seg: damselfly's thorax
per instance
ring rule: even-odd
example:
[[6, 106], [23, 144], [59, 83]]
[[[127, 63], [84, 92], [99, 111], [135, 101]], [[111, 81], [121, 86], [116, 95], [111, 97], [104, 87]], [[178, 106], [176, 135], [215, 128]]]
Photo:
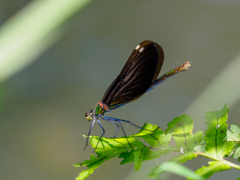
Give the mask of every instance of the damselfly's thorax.
[[108, 106], [105, 104], [104, 104], [100, 101], [97, 105], [95, 109], [96, 110], [92, 109], [91, 108], [90, 112], [85, 114], [85, 118], [89, 121], [91, 121], [95, 118], [97, 118], [101, 116], [104, 116], [105, 113], [109, 112]]
[[95, 110], [95, 115], [103, 115], [108, 112], [109, 112], [108, 106], [101, 101], [100, 102], [99, 101]]

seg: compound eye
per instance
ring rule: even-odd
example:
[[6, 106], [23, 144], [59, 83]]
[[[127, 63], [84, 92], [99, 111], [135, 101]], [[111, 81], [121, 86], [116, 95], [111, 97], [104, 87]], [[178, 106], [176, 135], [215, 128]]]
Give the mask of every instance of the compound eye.
[[89, 113], [85, 113], [85, 118], [89, 121], [90, 121], [94, 118], [92, 118], [92, 113], [91, 112]]

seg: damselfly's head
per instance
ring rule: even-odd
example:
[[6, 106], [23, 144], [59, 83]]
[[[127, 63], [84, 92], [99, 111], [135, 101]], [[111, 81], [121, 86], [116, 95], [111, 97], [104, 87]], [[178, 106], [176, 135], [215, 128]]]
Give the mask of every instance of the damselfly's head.
[[92, 121], [94, 116], [94, 109], [91, 109], [89, 113], [85, 113], [85, 117], [88, 121]]

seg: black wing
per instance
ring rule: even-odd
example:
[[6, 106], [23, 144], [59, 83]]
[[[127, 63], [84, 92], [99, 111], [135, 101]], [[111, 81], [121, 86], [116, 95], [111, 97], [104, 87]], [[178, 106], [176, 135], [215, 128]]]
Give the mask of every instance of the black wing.
[[108, 88], [103, 97], [102, 102], [108, 106], [110, 110], [114, 109], [122, 105], [135, 100], [141, 96], [145, 93], [152, 83], [158, 76], [162, 66], [164, 58], [164, 54], [162, 49], [160, 45], [154, 42], [150, 41], [144, 41], [138, 45], [132, 53], [129, 58], [125, 65], [120, 73]]

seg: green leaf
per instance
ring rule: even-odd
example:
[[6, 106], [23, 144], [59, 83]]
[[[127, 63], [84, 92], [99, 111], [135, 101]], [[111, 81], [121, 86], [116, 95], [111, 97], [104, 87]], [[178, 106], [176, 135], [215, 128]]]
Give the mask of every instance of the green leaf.
[[135, 171], [137, 171], [141, 168], [142, 162], [145, 156], [150, 152], [148, 148], [149, 147], [144, 147], [146, 148], [141, 148], [134, 150], [129, 151], [131, 152], [126, 152], [119, 155], [119, 158], [124, 158], [124, 160], [119, 164], [126, 164], [124, 163], [134, 162]]
[[[89, 168], [86, 170], [82, 171], [76, 179], [79, 180], [86, 179], [89, 175], [93, 173], [95, 169], [97, 169], [103, 162], [112, 158], [120, 154], [129, 150], [129, 145], [125, 137], [123, 138], [119, 138], [111, 139], [113, 138], [108, 139], [103, 137], [100, 141], [98, 145], [98, 147], [95, 151], [97, 155], [97, 157], [91, 154], [90, 156], [90, 160], [86, 160], [82, 163], [80, 163], [73, 166], [77, 167], [82, 166], [86, 166]], [[143, 143], [137, 139], [132, 138], [128, 138], [129, 142], [134, 146], [138, 145], [144, 147]], [[95, 148], [98, 142], [100, 137], [94, 136], [90, 136], [90, 141], [91, 145]]]
[[161, 134], [163, 134], [163, 132], [157, 125], [153, 125], [149, 123], [150, 124], [145, 123], [141, 130], [137, 134], [130, 136], [133, 137], [137, 137], [141, 138], [145, 141], [150, 145], [153, 147], [155, 146], [159, 146], [159, 144], [158, 140]]
[[170, 134], [166, 134], [162, 133], [164, 134], [160, 134], [159, 139], [159, 144], [162, 145], [158, 148], [155, 149], [153, 148], [148, 149], [150, 150], [148, 154], [146, 154], [145, 158], [144, 156], [144, 161], [147, 160], [155, 159], [160, 157], [161, 156], [170, 152], [173, 148], [169, 147], [169, 144], [171, 140], [171, 136]]
[[164, 132], [166, 133], [170, 133], [175, 132], [177, 134], [181, 134], [185, 133], [186, 134], [192, 132], [193, 126], [193, 119], [190, 118], [192, 117], [185, 115], [180, 116], [182, 117], [177, 117], [172, 121], [168, 123], [168, 127], [166, 131]]
[[171, 162], [182, 163], [187, 162], [185, 161], [190, 160], [197, 157], [197, 154], [196, 154], [192, 152], [186, 152], [188, 153], [184, 153], [180, 155], [179, 156], [174, 158], [170, 160]]
[[[197, 157], [197, 154], [195, 154], [192, 152], [188, 152], [183, 154], [182, 154], [179, 156], [172, 159], [168, 162], [165, 163], [182, 163], [183, 163], [196, 157]], [[163, 164], [165, 164], [164, 162], [162, 165], [158, 166], [151, 170], [153, 172], [149, 174], [149, 177], [154, 177], [159, 174], [163, 173], [165, 170], [165, 169]], [[175, 173], [174, 171], [173, 173]]]
[[234, 146], [233, 150], [233, 154], [232, 155], [233, 159], [239, 158], [240, 156], [240, 143], [238, 143]]
[[[89, 168], [81, 172], [77, 178], [77, 180], [85, 179], [91, 174], [105, 161], [117, 156], [123, 159], [121, 163], [122, 164], [133, 162], [134, 164], [135, 171], [137, 171], [141, 168], [143, 160], [144, 161], [157, 158], [172, 151], [179, 151], [183, 153], [168, 162], [173, 164], [163, 164], [153, 169], [149, 177], [154, 177], [165, 171], [167, 171], [182, 175], [191, 179], [197, 179], [202, 177], [197, 176], [192, 172], [176, 163], [183, 163], [197, 157], [198, 154], [218, 161], [209, 162], [209, 167], [203, 167], [196, 171], [199, 174], [205, 177], [209, 177], [216, 172], [228, 169], [231, 167], [238, 169], [240, 169], [238, 165], [222, 159], [223, 156], [229, 155], [230, 151], [234, 158], [240, 158], [240, 144], [235, 142], [239, 137], [239, 128], [236, 126], [231, 126], [230, 130], [228, 133], [228, 139], [233, 141], [227, 141], [227, 114], [228, 110], [225, 105], [222, 110], [208, 113], [206, 118], [207, 120], [208, 128], [204, 139], [202, 130], [194, 134], [192, 133], [193, 125], [193, 121], [190, 116], [183, 115], [174, 119], [173, 121], [168, 124], [168, 128], [165, 132], [163, 131], [155, 125], [149, 124], [146, 123], [140, 131], [136, 134], [131, 136], [118, 138], [103, 138], [99, 141], [100, 137], [94, 136], [90, 136], [90, 143], [95, 150], [97, 156], [91, 155], [90, 159], [76, 165], [76, 167], [82, 166], [86, 166]], [[169, 145], [172, 135], [177, 144], [173, 147]], [[140, 140], [143, 140], [151, 146], [148, 146]]]
[[203, 138], [201, 142], [197, 145], [194, 147], [194, 151], [201, 152], [203, 152], [204, 153], [206, 149], [205, 146], [206, 148], [206, 142], [204, 138]]
[[151, 151], [148, 146], [143, 148], [139, 148], [134, 150], [132, 150], [129, 152], [125, 152], [121, 154], [120, 154], [118, 158], [124, 158], [121, 163], [122, 164], [133, 162], [134, 162], [135, 170], [137, 171], [141, 165], [142, 161], [144, 161], [157, 158], [161, 156], [163, 154], [165, 154], [171, 151], [172, 150], [167, 149], [155, 151]]
[[125, 152], [119, 155], [118, 158], [124, 158], [121, 162], [120, 164], [126, 164], [127, 163], [134, 162], [134, 151], [129, 151], [131, 152]]
[[195, 172], [179, 164], [172, 162], [166, 162], [157, 167], [151, 170], [153, 172], [149, 174], [148, 177], [155, 177], [164, 171], [167, 171], [184, 177], [188, 177], [192, 179], [199, 180], [205, 180], [202, 177], [196, 174], [195, 173]]
[[228, 124], [226, 123], [227, 121], [229, 109], [228, 110], [227, 105], [225, 105], [222, 110], [218, 111], [210, 112], [208, 112], [206, 117], [207, 121], [208, 129], [205, 133], [206, 149], [206, 153], [211, 154], [209, 155], [214, 156], [217, 158], [221, 158], [227, 155], [231, 152], [233, 146], [233, 142], [227, 142], [227, 130]]
[[[100, 137], [96, 136], [90, 136], [90, 142], [93, 148], [96, 149], [95, 151], [99, 158], [101, 157], [105, 157], [110, 155], [115, 157], [116, 156], [131, 149], [133, 149], [129, 146], [129, 142], [130, 143], [132, 147], [145, 147], [143, 143], [139, 140], [131, 137], [127, 137], [128, 139], [124, 138], [126, 137], [118, 138], [104, 138], [103, 136], [99, 142]], [[98, 145], [97, 149], [96, 150], [97, 143]]]
[[78, 167], [83, 166], [87, 166], [94, 163], [98, 161], [100, 159], [96, 158], [92, 153], [90, 156], [90, 160], [86, 160], [82, 163], [80, 163], [72, 166]]
[[193, 125], [193, 121], [190, 116], [184, 115], [180, 116], [182, 117], [176, 117], [173, 121], [168, 123], [168, 127], [165, 133], [171, 133], [176, 143], [175, 149], [176, 148], [183, 148], [184, 150], [188, 149], [188, 147], [187, 140], [189, 135], [192, 134]]
[[187, 138], [187, 148], [191, 150], [195, 150], [193, 149], [202, 142], [203, 138], [203, 132], [201, 131], [196, 132], [198, 133], [192, 134], [191, 135], [191, 132]]
[[141, 153], [140, 162], [157, 158], [164, 154], [166, 154], [170, 152], [172, 148], [168, 146], [170, 141], [171, 141], [171, 135], [169, 134], [165, 134], [158, 126], [149, 124], [145, 124], [140, 132], [136, 134], [131, 136], [132, 137], [138, 137], [149, 143], [149, 144], [154, 147], [146, 147], [142, 146], [137, 148], [139, 149], [132, 150], [129, 152], [125, 152], [119, 155], [119, 158], [124, 158], [124, 160], [120, 163], [123, 164], [133, 162], [135, 163], [135, 170], [138, 170], [139, 164], [138, 159], [134, 159], [136, 158], [136, 154], [134, 153], [140, 153], [134, 151], [140, 151]]
[[88, 166], [88, 169], [81, 172], [77, 178], [75, 179], [78, 180], [82, 180], [86, 179], [89, 175], [93, 173], [95, 169], [96, 169], [105, 161], [110, 159], [111, 158], [99, 159], [95, 157], [95, 156], [91, 154], [91, 158], [90, 160], [86, 160], [82, 163], [81, 163], [74, 165], [75, 167], [84, 166]]
[[[136, 134], [132, 136], [127, 137], [115, 138], [104, 138], [103, 136], [99, 142], [100, 137], [94, 136], [90, 136], [90, 143], [95, 150], [97, 157], [92, 154], [90, 160], [86, 160], [82, 163], [75, 165], [76, 167], [83, 166], [87, 166], [89, 169], [82, 171], [77, 179], [83, 179], [89, 176], [97, 168], [105, 161], [117, 156], [120, 158], [124, 158], [121, 164], [129, 163], [130, 162], [134, 162], [134, 166], [136, 171], [140, 169], [142, 164], [142, 160], [147, 160], [151, 158], [155, 158], [160, 156], [161, 154], [169, 152], [169, 150], [157, 148], [160, 152], [155, 152], [148, 149], [152, 147], [146, 147], [143, 142], [136, 138], [141, 138], [147, 142], [151, 145], [156, 145], [161, 146], [158, 144], [162, 143], [165, 147], [169, 143], [171, 139], [171, 135], [165, 135], [164, 132], [155, 125], [145, 124], [142, 129]], [[131, 146], [128, 146], [130, 142]]]
[[139, 150], [134, 151], [134, 165], [135, 171], [137, 171], [141, 168], [142, 162], [141, 149], [137, 149]]
[[230, 127], [230, 130], [227, 131], [227, 140], [230, 141], [236, 141], [240, 142], [240, 128], [236, 125], [232, 124]]
[[196, 171], [196, 173], [200, 175], [205, 178], [207, 178], [211, 176], [215, 173], [217, 172], [227, 170], [232, 168], [230, 166], [219, 161], [212, 161], [208, 162], [209, 166], [207, 167], [204, 166]]

